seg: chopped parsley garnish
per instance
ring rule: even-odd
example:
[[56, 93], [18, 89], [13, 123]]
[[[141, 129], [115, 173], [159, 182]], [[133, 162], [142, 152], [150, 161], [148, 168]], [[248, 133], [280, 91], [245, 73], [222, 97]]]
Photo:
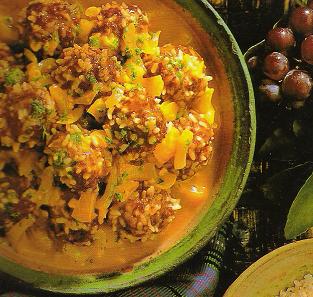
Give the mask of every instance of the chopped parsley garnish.
[[139, 48], [135, 48], [135, 51], [136, 55], [140, 55], [142, 52], [143, 51]]
[[71, 133], [70, 135], [70, 139], [72, 142], [76, 144], [80, 144], [82, 141], [82, 133], [80, 132], [74, 132], [76, 133]]
[[119, 39], [115, 37], [113, 38], [112, 39], [110, 45], [109, 45], [111, 49], [115, 50], [116, 49], [119, 47]]
[[11, 69], [5, 74], [5, 84], [8, 85], [13, 85], [22, 81], [25, 77], [25, 76], [24, 72], [20, 69], [16, 67]]
[[100, 41], [99, 37], [95, 36], [91, 36], [89, 39], [89, 44], [91, 47], [100, 48]]
[[123, 200], [123, 195], [120, 193], [115, 193], [114, 196], [115, 199], [120, 202]]
[[169, 65], [170, 65], [181, 70], [183, 68], [183, 64], [181, 60], [177, 59], [172, 59], [171, 61], [170, 59]]
[[121, 129], [120, 133], [123, 139], [124, 138], [127, 136], [127, 130], [123, 129]]
[[41, 119], [47, 114], [47, 110], [43, 103], [37, 99], [36, 99], [32, 101], [31, 106], [31, 114], [32, 118], [40, 120]]
[[67, 152], [63, 150], [60, 150], [56, 152], [53, 157], [53, 165], [56, 167], [62, 167], [66, 164], [64, 164], [64, 160], [65, 160], [67, 156]]
[[114, 141], [110, 138], [106, 136], [105, 135], [105, 139], [104, 137], [105, 141], [109, 144], [112, 144], [113, 142]]
[[96, 78], [93, 74], [89, 73], [87, 74], [86, 75], [86, 79], [92, 84], [96, 84], [98, 82]]

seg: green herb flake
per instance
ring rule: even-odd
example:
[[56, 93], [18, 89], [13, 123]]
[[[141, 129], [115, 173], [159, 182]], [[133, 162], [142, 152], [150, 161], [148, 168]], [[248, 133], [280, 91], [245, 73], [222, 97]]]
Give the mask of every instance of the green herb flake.
[[97, 36], [93, 35], [95, 36], [91, 36], [89, 39], [89, 44], [91, 47], [100, 48], [100, 40]]
[[82, 141], [82, 133], [80, 132], [74, 132], [76, 133], [71, 133], [70, 136], [70, 140], [75, 144], [80, 144]]
[[46, 114], [47, 113], [47, 109], [45, 107], [42, 102], [37, 99], [36, 99], [32, 101], [31, 106], [31, 117], [35, 119], [41, 120]]
[[119, 39], [115, 37], [116, 38], [113, 38], [112, 42], [111, 49], [115, 50], [116, 49], [119, 47]]
[[53, 157], [53, 165], [56, 167], [60, 168], [64, 166], [64, 161], [67, 156], [67, 152], [63, 150], [60, 150], [56, 152]]
[[125, 138], [127, 135], [127, 130], [123, 129], [121, 129], [120, 134], [122, 137], [123, 138]]
[[139, 48], [135, 48], [135, 51], [136, 55], [140, 55], [142, 52], [143, 51]]
[[25, 76], [24, 72], [20, 69], [16, 67], [11, 69], [5, 74], [4, 80], [5, 78], [5, 84], [8, 85], [13, 85], [19, 83], [24, 80]]
[[120, 193], [115, 193], [114, 196], [115, 199], [120, 202], [123, 201], [123, 195]]
[[92, 73], [88, 73], [87, 75], [86, 73], [86, 79], [92, 84], [96, 84], [98, 82], [96, 78]]
[[106, 142], [106, 143], [110, 144], [114, 143], [113, 142], [112, 138], [110, 138], [106, 136], [104, 137], [106, 138], [104, 138]]

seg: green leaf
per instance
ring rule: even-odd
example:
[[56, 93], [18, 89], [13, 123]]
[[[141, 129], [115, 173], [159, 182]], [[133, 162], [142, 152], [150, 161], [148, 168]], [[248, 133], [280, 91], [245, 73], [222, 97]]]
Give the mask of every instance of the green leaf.
[[305, 232], [305, 231], [313, 226], [313, 174], [312, 173], [303, 186], [298, 193], [289, 211], [285, 228], [285, 235], [286, 239], [292, 239]]
[[302, 164], [282, 170], [269, 177], [261, 187], [263, 193], [265, 198], [282, 207], [290, 208], [290, 206], [295, 197], [306, 180], [311, 174], [313, 170], [313, 162], [307, 162]]

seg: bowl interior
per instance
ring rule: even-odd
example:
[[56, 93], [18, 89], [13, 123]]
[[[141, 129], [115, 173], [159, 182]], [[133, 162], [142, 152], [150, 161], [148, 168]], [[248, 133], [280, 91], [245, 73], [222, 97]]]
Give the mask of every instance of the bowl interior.
[[293, 286], [293, 280], [300, 280], [307, 274], [313, 274], [313, 262], [307, 259], [313, 259], [313, 240], [309, 239], [287, 245], [272, 252], [262, 258], [247, 269], [231, 286], [224, 295], [224, 297], [252, 297], [270, 297], [277, 296], [280, 291]]
[[47, 273], [31, 270], [10, 261], [4, 257], [0, 257], [0, 270], [25, 282], [33, 285], [33, 287], [56, 292], [80, 294], [85, 293], [110, 292], [135, 285], [156, 277], [173, 268], [188, 258], [197, 251], [213, 236], [217, 229], [229, 215], [235, 206], [241, 193], [248, 175], [252, 158], [255, 140], [255, 118], [253, 90], [248, 72], [241, 51], [229, 30], [223, 21], [207, 1], [191, 1], [177, 0], [177, 13], [187, 13], [196, 21], [198, 27], [202, 27], [203, 35], [198, 37], [205, 43], [206, 38], [211, 41], [200, 53], [208, 61], [210, 73], [220, 79], [216, 82], [216, 86], [220, 91], [216, 104], [220, 105], [220, 119], [222, 130], [221, 138], [225, 139], [227, 145], [218, 153], [222, 156], [220, 166], [225, 167], [212, 205], [206, 205], [203, 209], [200, 218], [195, 227], [188, 231], [185, 236], [170, 249], [154, 258], [137, 265], [129, 272], [99, 275], [85, 274], [71, 276], [54, 273]]

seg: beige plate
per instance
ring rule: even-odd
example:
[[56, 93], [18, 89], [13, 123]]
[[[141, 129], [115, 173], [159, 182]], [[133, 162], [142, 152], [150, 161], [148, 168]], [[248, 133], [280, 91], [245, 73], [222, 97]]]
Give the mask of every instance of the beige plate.
[[266, 255], [252, 265], [245, 271], [238, 278], [225, 293], [224, 297], [273, 297], [278, 295], [280, 290], [292, 286], [295, 279], [302, 279], [304, 275], [309, 273], [313, 274], [313, 239], [308, 239], [289, 244]]

